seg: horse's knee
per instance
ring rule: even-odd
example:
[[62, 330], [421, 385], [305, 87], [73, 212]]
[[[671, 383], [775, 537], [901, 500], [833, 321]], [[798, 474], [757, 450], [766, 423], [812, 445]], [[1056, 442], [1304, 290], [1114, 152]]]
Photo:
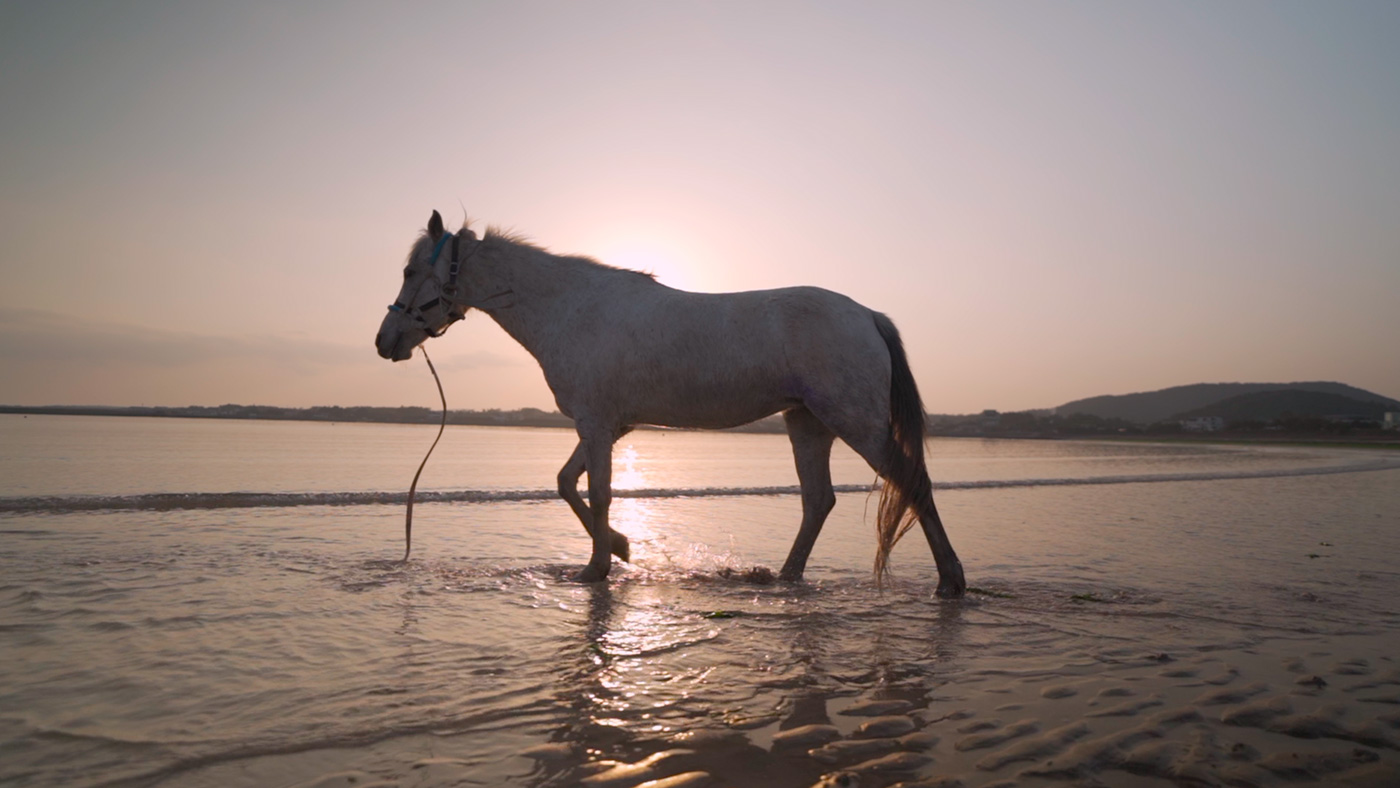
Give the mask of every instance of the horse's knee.
[[570, 500], [574, 498], [581, 498], [577, 488], [577, 483], [581, 474], [573, 472], [571, 467], [566, 466], [559, 473], [557, 477], [557, 490], [560, 497], [566, 500]]
[[829, 486], [822, 489], [813, 490], [809, 489], [803, 491], [804, 522], [809, 521], [814, 521], [819, 524], [824, 521], [834, 508], [836, 501], [834, 492]]

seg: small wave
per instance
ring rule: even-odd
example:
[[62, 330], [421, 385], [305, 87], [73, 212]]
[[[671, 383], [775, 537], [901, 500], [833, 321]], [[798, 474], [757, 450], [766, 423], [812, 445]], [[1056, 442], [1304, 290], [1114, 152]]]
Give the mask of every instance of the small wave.
[[[60, 513], [101, 511], [168, 511], [172, 510], [320, 506], [404, 505], [408, 497], [406, 492], [358, 491], [354, 492], [283, 492], [159, 493], [116, 496], [64, 496], [0, 498], [0, 513]], [[1231, 480], [1327, 475], [1400, 469], [1400, 460], [1387, 458], [1342, 465], [1298, 468], [1054, 478], [1008, 479], [936, 482], [935, 490], [973, 490], [1057, 486], [1073, 486]], [[780, 486], [620, 489], [613, 492], [615, 498], [653, 499], [799, 495], [800, 486]], [[556, 489], [528, 490], [467, 490], [418, 492], [416, 499], [418, 503], [465, 503], [478, 504], [551, 501], [559, 498]], [[874, 486], [842, 484], [833, 486], [836, 493], [869, 493]]]

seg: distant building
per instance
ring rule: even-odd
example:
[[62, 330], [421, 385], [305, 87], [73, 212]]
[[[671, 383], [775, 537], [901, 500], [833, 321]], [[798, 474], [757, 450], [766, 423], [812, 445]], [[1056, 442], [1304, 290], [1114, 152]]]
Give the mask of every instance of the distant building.
[[1378, 422], [1374, 417], [1361, 415], [1345, 414], [1337, 414], [1322, 417], [1329, 423], [1356, 427], [1373, 427], [1377, 426]]
[[1400, 430], [1400, 412], [1385, 412], [1383, 420], [1382, 427], [1387, 430]]
[[1225, 426], [1225, 422], [1222, 417], [1214, 416], [1206, 416], [1180, 420], [1179, 424], [1184, 431], [1191, 432], [1211, 432], [1223, 430]]

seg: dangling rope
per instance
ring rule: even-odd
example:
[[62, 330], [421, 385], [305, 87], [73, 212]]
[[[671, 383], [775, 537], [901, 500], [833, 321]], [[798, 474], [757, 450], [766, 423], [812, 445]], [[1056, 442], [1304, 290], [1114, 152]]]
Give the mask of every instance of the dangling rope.
[[416, 486], [428, 459], [438, 443], [445, 429], [447, 417], [447, 407], [442, 385], [434, 366], [424, 348], [420, 346], [420, 350], [432, 373], [435, 381], [442, 405], [442, 416], [439, 430], [432, 444], [428, 450], [415, 474], [408, 493], [405, 526], [405, 538], [406, 548], [403, 562], [407, 562], [411, 548], [411, 534], [413, 506], [415, 497]]

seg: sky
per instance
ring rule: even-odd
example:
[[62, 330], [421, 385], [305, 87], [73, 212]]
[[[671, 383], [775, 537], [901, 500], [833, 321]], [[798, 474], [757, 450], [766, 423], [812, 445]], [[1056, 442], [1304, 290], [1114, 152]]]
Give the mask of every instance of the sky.
[[[808, 284], [842, 292], [897, 322], [929, 412], [1014, 411], [1196, 382], [1334, 380], [1400, 398], [1400, 4], [1392, 2], [602, 2], [300, 3], [0, 2], [0, 405], [437, 405], [431, 376], [418, 358], [395, 365], [376, 356], [372, 338], [401, 281], [402, 260], [431, 212], [519, 231], [546, 248], [654, 272], [664, 284], [709, 293]], [[475, 312], [429, 346], [453, 408], [555, 407], [537, 364], [486, 316]]]

